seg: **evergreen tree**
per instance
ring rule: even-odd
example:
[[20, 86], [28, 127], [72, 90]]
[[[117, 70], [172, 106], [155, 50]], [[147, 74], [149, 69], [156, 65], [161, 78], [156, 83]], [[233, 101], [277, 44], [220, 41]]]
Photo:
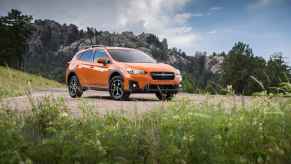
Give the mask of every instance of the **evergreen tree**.
[[23, 15], [20, 11], [13, 9], [7, 14], [9, 15], [0, 17], [0, 64], [2, 65], [6, 65], [17, 68], [21, 68], [21, 66], [23, 62], [23, 56], [25, 52], [27, 45], [26, 46], [26, 41], [30, 35], [32, 30], [32, 26], [31, 24], [32, 18], [31, 16]]
[[238, 41], [226, 56], [223, 63], [222, 68], [222, 80], [224, 86], [231, 85], [234, 90], [236, 94], [244, 94], [248, 95], [254, 92], [260, 91], [263, 89], [258, 83], [259, 81], [264, 80], [264, 71], [266, 63], [263, 58], [254, 56], [252, 50], [249, 45]]
[[267, 84], [265, 84], [269, 87], [275, 87], [279, 85], [280, 83], [285, 82], [289, 82], [290, 75], [290, 68], [284, 60], [282, 53], [274, 53], [270, 58], [267, 63], [266, 74], [267, 80]]

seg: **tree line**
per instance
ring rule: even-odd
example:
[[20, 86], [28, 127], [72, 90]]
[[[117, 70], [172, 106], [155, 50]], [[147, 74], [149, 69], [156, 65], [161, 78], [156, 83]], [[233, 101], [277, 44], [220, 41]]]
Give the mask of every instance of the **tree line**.
[[249, 95], [255, 92], [266, 91], [270, 93], [284, 92], [284, 90], [279, 90], [275, 88], [279, 88], [282, 83], [289, 83], [290, 77], [291, 79], [290, 68], [283, 57], [282, 53], [275, 53], [267, 60], [261, 57], [255, 56], [252, 50], [249, 45], [238, 41], [225, 57], [222, 65], [221, 80], [222, 86], [231, 85], [236, 94], [242, 94]]
[[291, 94], [291, 85], [290, 81], [291, 77], [291, 69], [287, 62], [282, 53], [279, 52], [272, 55], [267, 60], [262, 57], [256, 56], [248, 44], [241, 42], [237, 42], [228, 53], [223, 52], [221, 53], [214, 53], [208, 58], [219, 57], [223, 58], [223, 61], [218, 72], [212, 73], [206, 70], [203, 71], [197, 75], [196, 79], [192, 77], [194, 75], [188, 74], [184, 74], [184, 79], [183, 83], [184, 87], [188, 92], [197, 93], [201, 93], [223, 94], [232, 93], [240, 95], [251, 95], [260, 93], [269, 94]]

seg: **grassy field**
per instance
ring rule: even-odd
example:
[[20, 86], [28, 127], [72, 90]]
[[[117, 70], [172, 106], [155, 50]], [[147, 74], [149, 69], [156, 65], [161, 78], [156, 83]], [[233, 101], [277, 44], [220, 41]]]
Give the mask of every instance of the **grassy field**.
[[183, 164], [190, 163], [224, 164], [229, 163], [279, 164], [291, 163], [291, 101], [287, 99], [283, 101], [274, 101], [267, 98], [262, 98], [252, 104], [244, 106], [237, 106], [227, 111], [223, 105], [197, 104], [192, 104], [187, 101], [181, 101], [164, 109], [159, 108], [148, 113], [143, 116], [132, 119], [122, 115], [112, 114], [101, 117], [92, 112], [90, 106], [81, 105], [82, 112], [80, 118], [74, 118], [68, 114], [68, 110], [61, 99], [47, 99], [33, 105], [32, 113], [28, 114], [15, 113], [4, 109], [0, 110], [0, 163], [121, 163], [141, 163], [158, 164], [179, 163]]
[[8, 67], [4, 67], [0, 66], [0, 98], [7, 97], [17, 96], [22, 95], [28, 90], [33, 90], [49, 88], [54, 88], [63, 87], [63, 85], [57, 82], [50, 80], [47, 79], [40, 76], [35, 75], [19, 71]]

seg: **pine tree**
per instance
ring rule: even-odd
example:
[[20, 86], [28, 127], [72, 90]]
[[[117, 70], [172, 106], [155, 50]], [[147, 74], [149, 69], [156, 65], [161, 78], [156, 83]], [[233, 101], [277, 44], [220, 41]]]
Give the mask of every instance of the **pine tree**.
[[20, 11], [13, 9], [7, 14], [9, 15], [0, 17], [0, 64], [2, 65], [6, 65], [11, 66], [17, 68], [21, 68], [21, 66], [23, 62], [23, 56], [27, 48], [26, 41], [29, 37], [31, 35], [32, 27], [31, 23], [32, 19], [32, 17], [31, 16], [23, 15]]

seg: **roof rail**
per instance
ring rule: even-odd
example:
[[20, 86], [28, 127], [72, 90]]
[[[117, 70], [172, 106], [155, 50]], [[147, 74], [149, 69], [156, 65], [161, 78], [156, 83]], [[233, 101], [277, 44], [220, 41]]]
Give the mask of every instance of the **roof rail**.
[[86, 46], [80, 46], [80, 48], [78, 49], [82, 50], [90, 48], [99, 47], [106, 47], [103, 45], [88, 45]]

